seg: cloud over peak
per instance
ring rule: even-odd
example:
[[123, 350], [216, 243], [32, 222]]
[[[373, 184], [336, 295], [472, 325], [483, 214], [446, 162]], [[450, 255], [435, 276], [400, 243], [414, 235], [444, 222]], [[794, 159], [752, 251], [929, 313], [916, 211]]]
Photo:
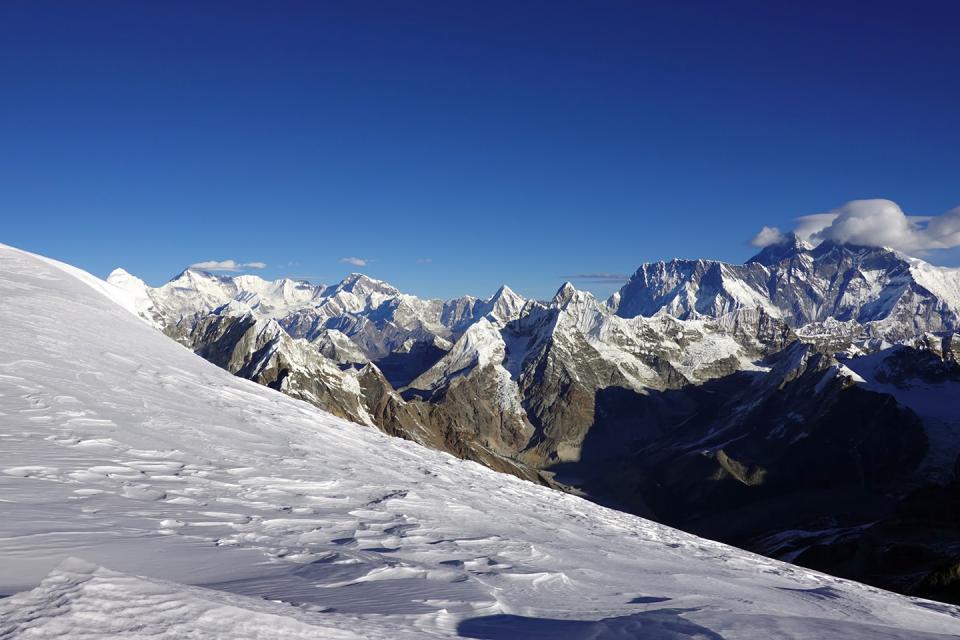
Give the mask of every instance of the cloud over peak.
[[[930, 250], [950, 248], [960, 246], [960, 206], [938, 216], [918, 216], [906, 214], [897, 203], [883, 198], [851, 201], [829, 212], [802, 216], [796, 219], [793, 233], [803, 240], [816, 244], [827, 241], [843, 244], [878, 247], [888, 247], [907, 253], [923, 253]], [[753, 246], [764, 247], [783, 242], [786, 237], [778, 228], [765, 226], [750, 242]]]
[[266, 267], [266, 263], [258, 261], [242, 263], [232, 260], [214, 261], [203, 261], [189, 265], [189, 268], [210, 271], [238, 271], [248, 269], [262, 269]]
[[776, 227], [763, 226], [762, 228], [749, 242], [752, 246], [761, 248], [782, 243], [786, 237], [780, 229]]
[[339, 260], [340, 263], [351, 264], [349, 265], [360, 267], [366, 266], [370, 260], [365, 258], [361, 258], [352, 256], [347, 256], [349, 257], [344, 257]]

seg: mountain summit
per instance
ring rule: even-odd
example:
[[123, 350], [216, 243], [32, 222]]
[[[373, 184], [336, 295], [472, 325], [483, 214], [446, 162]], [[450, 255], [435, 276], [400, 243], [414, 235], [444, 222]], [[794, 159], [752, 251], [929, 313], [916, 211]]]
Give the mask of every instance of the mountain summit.
[[960, 270], [936, 267], [887, 248], [862, 247], [825, 242], [815, 247], [790, 234], [783, 243], [766, 247], [743, 265], [703, 260], [677, 260], [642, 265], [620, 291], [616, 311], [622, 318], [668, 314], [678, 318], [717, 317], [738, 309], [759, 308], [796, 328], [830, 319], [857, 322], [871, 335], [889, 340], [898, 340], [927, 331], [953, 331], [960, 327]]

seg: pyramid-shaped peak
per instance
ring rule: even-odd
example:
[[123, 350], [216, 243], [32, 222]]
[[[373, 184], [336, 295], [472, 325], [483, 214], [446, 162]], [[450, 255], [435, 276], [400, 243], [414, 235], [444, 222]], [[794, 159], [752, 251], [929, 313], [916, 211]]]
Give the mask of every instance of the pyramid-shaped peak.
[[524, 300], [524, 297], [514, 291], [506, 284], [502, 284], [493, 295], [491, 299], [492, 302], [496, 302], [500, 300], [506, 300], [513, 299]]
[[187, 267], [173, 278], [172, 277], [171, 282], [182, 280], [207, 279], [216, 279], [225, 278], [229, 276], [220, 276], [205, 270], [192, 267]]
[[527, 300], [512, 290], [505, 283], [497, 291], [486, 303], [489, 307], [489, 312], [498, 320], [502, 322], [509, 320], [517, 316], [522, 310]]
[[343, 291], [360, 294], [377, 293], [392, 295], [398, 294], [399, 290], [386, 282], [372, 278], [364, 274], [354, 272], [345, 277], [341, 282], [334, 287], [334, 291]]
[[354, 284], [366, 281], [375, 282], [374, 278], [371, 278], [365, 274], [357, 272], [352, 272], [342, 279], [341, 284], [348, 285]]
[[123, 268], [115, 268], [108, 276], [106, 280], [111, 285], [130, 291], [145, 292], [147, 287], [146, 283], [141, 279], [131, 274]]

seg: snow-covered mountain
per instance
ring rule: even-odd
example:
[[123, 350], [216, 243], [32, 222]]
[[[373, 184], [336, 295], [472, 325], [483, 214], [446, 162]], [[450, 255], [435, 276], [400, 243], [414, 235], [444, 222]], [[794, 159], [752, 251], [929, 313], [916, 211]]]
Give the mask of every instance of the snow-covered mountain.
[[[549, 462], [575, 457], [593, 417], [590, 406], [576, 409], [558, 433], [553, 424], [557, 409], [542, 402], [545, 384], [565, 386], [559, 401], [567, 405], [572, 398], [567, 378], [576, 380], [577, 393], [589, 397], [607, 386], [621, 385], [637, 392], [681, 386], [741, 370], [763, 368], [759, 360], [780, 350], [793, 336], [785, 326], [762, 312], [743, 310], [718, 319], [679, 320], [667, 317], [623, 319], [589, 294], [565, 284], [550, 302], [526, 300], [504, 286], [488, 299], [424, 300], [402, 293], [388, 284], [355, 274], [334, 286], [316, 286], [284, 280], [269, 282], [253, 276], [226, 277], [188, 270], [163, 286], [152, 290], [119, 269], [108, 280], [131, 293], [142, 315], [199, 354], [234, 373], [278, 389], [345, 417], [526, 477], [547, 481], [535, 471]], [[535, 444], [537, 453], [521, 453]], [[528, 410], [532, 403], [539, 405], [534, 415]]]
[[742, 266], [705, 260], [677, 260], [642, 265], [610, 302], [622, 317], [649, 316], [665, 313], [679, 318], [716, 317], [741, 308], [760, 308], [796, 327], [829, 320], [855, 321], [872, 335], [892, 341], [904, 339], [923, 332], [954, 331], [960, 326], [960, 269], [938, 268], [890, 249], [851, 246], [825, 242], [815, 247], [790, 234], [783, 243], [766, 248]]
[[0, 637], [285, 637], [373, 638], [648, 637], [947, 638], [960, 630], [960, 612], [955, 607], [908, 598], [756, 556], [502, 474], [336, 418], [320, 410], [229, 374], [178, 346], [135, 317], [137, 298], [59, 263], [0, 246], [0, 331], [0, 436], [0, 492], [6, 509], [0, 523], [0, 592], [24, 592], [0, 600]]
[[313, 341], [324, 340], [330, 331], [337, 331], [350, 336], [372, 358], [382, 357], [401, 348], [405, 342], [435, 341], [448, 348], [447, 338], [460, 333], [476, 320], [489, 314], [502, 320], [515, 316], [526, 301], [505, 286], [489, 299], [483, 300], [468, 296], [448, 301], [422, 299], [402, 293], [387, 283], [359, 274], [352, 274], [339, 283], [329, 286], [286, 279], [267, 281], [252, 275], [224, 276], [188, 269], [161, 287], [149, 288], [120, 268], [108, 276], [108, 281], [135, 294], [138, 300], [150, 299], [141, 305], [144, 315], [157, 314], [170, 326], [189, 324], [230, 302], [242, 302], [256, 317], [277, 320], [292, 337]]
[[[891, 400], [890, 388], [870, 383], [852, 358], [880, 353], [934, 332], [947, 336], [955, 325], [960, 291], [958, 270], [940, 269], [889, 250], [825, 244], [815, 248], [792, 237], [739, 266], [701, 260], [647, 264], [607, 303], [565, 283], [550, 301], [526, 300], [504, 286], [488, 299], [422, 300], [358, 273], [331, 287], [287, 280], [268, 282], [254, 276], [225, 277], [188, 270], [163, 287], [151, 288], [121, 270], [109, 276], [141, 316], [216, 365], [341, 416], [534, 482], [564, 489], [718, 539], [902, 591], [923, 590], [924, 580], [950, 564], [960, 530], [914, 544], [874, 537], [870, 561], [852, 560], [867, 524], [887, 517], [924, 484], [953, 482], [958, 451], [944, 444], [942, 422], [925, 407]], [[943, 405], [950, 389], [939, 383], [929, 391]], [[893, 557], [910, 552], [917, 560], [899, 564]]]

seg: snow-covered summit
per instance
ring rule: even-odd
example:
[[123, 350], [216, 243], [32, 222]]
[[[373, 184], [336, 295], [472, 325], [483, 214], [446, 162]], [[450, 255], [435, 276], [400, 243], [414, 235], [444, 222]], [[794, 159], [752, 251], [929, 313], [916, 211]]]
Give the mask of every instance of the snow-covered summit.
[[352, 293], [359, 296], [368, 296], [372, 294], [380, 294], [386, 296], [398, 295], [400, 291], [391, 285], [383, 281], [375, 279], [361, 273], [352, 273], [347, 276], [339, 283], [331, 287], [325, 291], [325, 295], [333, 295], [338, 292], [345, 291]]
[[575, 296], [578, 291], [571, 282], [567, 281], [562, 284], [553, 297], [551, 302], [555, 305], [559, 306], [564, 304]]
[[848, 245], [824, 242], [815, 247], [791, 234], [783, 242], [765, 248], [743, 265], [703, 260], [677, 260], [642, 265], [620, 292], [615, 302], [617, 313], [623, 317], [649, 316], [664, 313], [680, 318], [706, 316], [717, 317], [736, 309], [761, 308], [771, 315], [781, 317], [795, 327], [831, 319], [842, 321], [854, 320], [879, 337], [898, 339], [924, 331], [952, 331], [960, 327], [960, 269], [935, 267], [891, 249]]

